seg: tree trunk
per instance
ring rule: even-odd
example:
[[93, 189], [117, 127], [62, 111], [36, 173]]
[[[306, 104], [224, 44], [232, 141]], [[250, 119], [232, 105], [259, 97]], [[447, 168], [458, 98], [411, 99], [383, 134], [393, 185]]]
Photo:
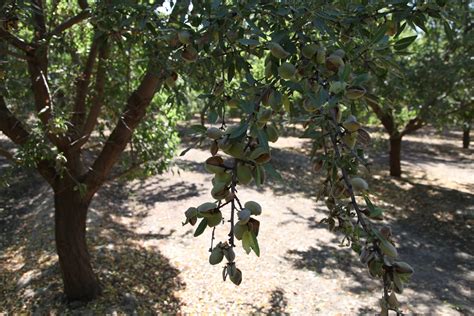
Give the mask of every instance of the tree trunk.
[[468, 149], [470, 144], [470, 126], [468, 126], [463, 129], [463, 147], [464, 149]]
[[80, 196], [79, 192], [73, 190], [70, 186], [67, 188], [59, 188], [55, 194], [55, 232], [56, 246], [63, 279], [65, 293], [68, 299], [72, 301], [76, 300], [87, 301], [94, 299], [100, 294], [100, 284], [98, 279], [92, 269], [90, 258], [87, 248], [86, 241], [86, 221], [88, 208], [90, 203], [90, 199], [86, 200]]
[[401, 177], [401, 143], [402, 139], [401, 136], [396, 135], [398, 136], [394, 136], [390, 137], [390, 154], [389, 158], [390, 162], [390, 175], [396, 177]]

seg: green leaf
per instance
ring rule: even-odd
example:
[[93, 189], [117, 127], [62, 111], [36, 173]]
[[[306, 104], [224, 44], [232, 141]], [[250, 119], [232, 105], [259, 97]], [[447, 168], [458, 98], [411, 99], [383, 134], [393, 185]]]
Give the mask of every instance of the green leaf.
[[361, 85], [369, 80], [369, 78], [370, 78], [368, 73], [362, 73], [364, 74], [357, 75], [353, 81], [352, 80], [352, 84], [356, 86]]
[[397, 50], [402, 50], [406, 48], [417, 39], [417, 35], [413, 35], [415, 36], [411, 36], [403, 38], [394, 43], [394, 48]]
[[257, 129], [257, 138], [258, 136], [259, 143], [265, 150], [269, 151], [269, 146], [267, 136], [263, 131], [262, 129]]
[[370, 200], [367, 196], [364, 196], [364, 199], [366, 203], [370, 213], [369, 212], [369, 217], [375, 219], [381, 219], [382, 215], [383, 215], [383, 211], [381, 208], [374, 206]]
[[309, 128], [304, 131], [304, 133], [299, 137], [302, 138], [308, 138], [317, 139], [321, 137], [322, 135], [322, 133], [313, 128]]
[[240, 39], [237, 41], [243, 45], [250, 46], [256, 45], [258, 45], [261, 43], [257, 40], [253, 39]]
[[263, 173], [265, 169], [261, 166], [257, 165], [252, 174], [254, 178], [255, 182], [258, 188], [259, 187], [263, 184]]
[[320, 89], [320, 90], [317, 97], [318, 99], [318, 106], [322, 106], [327, 102], [329, 98], [329, 94], [327, 90], [325, 89]]
[[250, 232], [251, 238], [251, 242], [250, 247], [254, 250], [255, 254], [259, 257], [260, 255], [260, 251], [258, 241], [255, 235], [252, 231], [247, 231]]
[[412, 21], [415, 25], [421, 29], [426, 33], [428, 33], [428, 30], [425, 25], [425, 17], [422, 15], [416, 15], [412, 17]]
[[339, 79], [342, 81], [347, 81], [351, 72], [351, 66], [348, 64], [341, 68], [343, 69], [339, 69]]
[[244, 134], [247, 131], [248, 127], [248, 123], [243, 123], [245, 124], [242, 124], [235, 130], [230, 134], [229, 138], [231, 139], [238, 138]]
[[453, 41], [453, 37], [454, 33], [450, 25], [447, 21], [444, 21], [443, 24], [444, 29], [449, 41], [451, 42]]
[[217, 121], [218, 117], [218, 115], [217, 111], [213, 110], [211, 110], [208, 114], [208, 119], [209, 123], [213, 124]]
[[191, 126], [190, 126], [187, 132], [187, 134], [202, 134], [206, 133], [207, 129], [207, 128], [201, 125], [193, 125]]
[[196, 229], [195, 234], [194, 232], [194, 237], [196, 237], [202, 234], [205, 230], [207, 226], [207, 219], [205, 218], [203, 218], [200, 223]]
[[252, 236], [251, 232], [250, 231], [246, 231], [243, 233], [242, 240], [242, 246], [247, 254], [248, 254], [251, 252]]
[[280, 173], [275, 169], [271, 163], [267, 163], [263, 165], [263, 166], [267, 174], [274, 179], [278, 181], [282, 181], [283, 179]]
[[253, 113], [255, 108], [255, 104], [253, 102], [244, 100], [241, 100], [238, 105], [245, 113], [249, 114]]
[[374, 34], [371, 40], [372, 43], [376, 43], [380, 41], [384, 37], [386, 32], [387, 32], [388, 26], [388, 24], [386, 23], [382, 25], [381, 25]]

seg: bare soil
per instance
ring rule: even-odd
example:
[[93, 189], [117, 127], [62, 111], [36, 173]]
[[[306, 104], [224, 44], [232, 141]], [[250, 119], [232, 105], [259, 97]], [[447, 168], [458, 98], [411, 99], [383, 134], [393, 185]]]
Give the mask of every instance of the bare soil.
[[[203, 170], [202, 163], [208, 156], [207, 151], [194, 149], [176, 162], [176, 166], [168, 173], [141, 181], [114, 183], [103, 188], [94, 200], [89, 217], [88, 238], [94, 267], [103, 282], [104, 293], [101, 298], [88, 304], [66, 302], [61, 291], [61, 280], [54, 250], [52, 192], [32, 171], [19, 173], [12, 187], [0, 190], [0, 312], [99, 313], [200, 313], [330, 315], [374, 314], [378, 312], [378, 301], [381, 296], [380, 280], [372, 280], [350, 249], [339, 246], [341, 236], [330, 232], [318, 222], [325, 217], [325, 207], [314, 199], [319, 182], [310, 171], [306, 154], [309, 146], [303, 139], [287, 136], [280, 139], [273, 153], [275, 167], [281, 171], [285, 182], [272, 181], [262, 189], [251, 186], [238, 190], [241, 200], [257, 200], [263, 207], [259, 239], [262, 257], [247, 255], [238, 247], [236, 263], [243, 272], [243, 281], [239, 288], [228, 281], [222, 282], [222, 266], [209, 266], [210, 229], [197, 238], [192, 237], [194, 227], [181, 225], [184, 210], [210, 200], [210, 175]], [[373, 159], [371, 185], [374, 199], [386, 212], [386, 219], [380, 223], [392, 225], [401, 258], [411, 263], [416, 271], [400, 299], [405, 313], [451, 315], [470, 314], [473, 309], [474, 259], [472, 226], [474, 221], [474, 175], [473, 150], [461, 150], [461, 133], [453, 132], [440, 135], [429, 129], [403, 139], [403, 178], [395, 179], [388, 176], [386, 154]], [[371, 152], [379, 152], [388, 145], [382, 135], [376, 139]], [[216, 240], [225, 240], [226, 227], [220, 226], [216, 231]]]

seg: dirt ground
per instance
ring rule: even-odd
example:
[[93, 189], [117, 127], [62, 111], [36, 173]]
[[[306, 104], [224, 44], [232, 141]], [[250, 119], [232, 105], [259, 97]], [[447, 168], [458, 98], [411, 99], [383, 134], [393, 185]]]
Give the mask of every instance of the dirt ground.
[[[375, 314], [379, 309], [380, 281], [371, 279], [354, 254], [339, 244], [341, 237], [328, 231], [319, 221], [325, 217], [325, 207], [313, 199], [319, 183], [311, 173], [305, 153], [309, 146], [304, 140], [289, 136], [280, 139], [273, 153], [274, 166], [281, 171], [285, 182], [272, 182], [261, 190], [253, 186], [239, 190], [241, 200], [257, 200], [263, 206], [259, 239], [262, 256], [246, 255], [241, 248], [237, 249], [237, 264], [243, 272], [243, 281], [239, 288], [228, 281], [222, 283], [221, 266], [208, 265], [209, 230], [195, 239], [191, 226], [181, 226], [184, 210], [210, 200], [210, 175], [203, 170], [202, 163], [208, 156], [206, 151], [193, 149], [169, 172], [146, 180], [112, 184], [103, 188], [94, 200], [89, 217], [88, 239], [95, 269], [98, 273], [104, 288], [104, 295], [98, 300], [88, 304], [64, 302], [54, 246], [51, 190], [33, 173], [19, 173], [13, 187], [0, 190], [0, 312], [141, 313], [145, 312], [190, 313], [334, 315]], [[460, 133], [454, 132], [437, 135], [434, 130], [428, 129], [403, 140], [403, 178], [398, 180], [390, 178], [385, 170], [387, 158], [384, 154], [373, 161], [371, 186], [374, 200], [387, 211], [384, 222], [392, 226], [401, 257], [415, 267], [415, 273], [400, 299], [405, 313], [449, 315], [470, 314], [474, 307], [472, 292], [474, 281], [474, 257], [472, 228], [474, 221], [474, 173], [473, 150], [460, 149]], [[216, 240], [225, 240], [226, 228], [220, 226], [216, 231]], [[374, 147], [386, 148], [387, 144], [383, 137], [375, 140]]]

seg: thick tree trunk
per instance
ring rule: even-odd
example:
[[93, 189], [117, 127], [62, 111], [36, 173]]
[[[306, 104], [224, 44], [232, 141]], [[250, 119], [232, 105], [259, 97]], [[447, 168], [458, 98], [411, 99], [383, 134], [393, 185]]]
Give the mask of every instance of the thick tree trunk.
[[401, 136], [396, 135], [398, 136], [394, 136], [390, 137], [390, 154], [389, 158], [390, 162], [390, 175], [396, 177], [401, 177], [401, 143], [402, 139]]
[[464, 149], [468, 149], [470, 144], [470, 127], [469, 125], [466, 129], [466, 126], [463, 130], [463, 147]]
[[60, 188], [55, 194], [55, 230], [56, 246], [63, 279], [65, 293], [68, 299], [72, 301], [76, 300], [87, 301], [96, 298], [100, 293], [100, 284], [98, 279], [93, 272], [86, 243], [86, 219], [90, 200], [85, 200], [80, 196], [79, 192], [69, 188]]

